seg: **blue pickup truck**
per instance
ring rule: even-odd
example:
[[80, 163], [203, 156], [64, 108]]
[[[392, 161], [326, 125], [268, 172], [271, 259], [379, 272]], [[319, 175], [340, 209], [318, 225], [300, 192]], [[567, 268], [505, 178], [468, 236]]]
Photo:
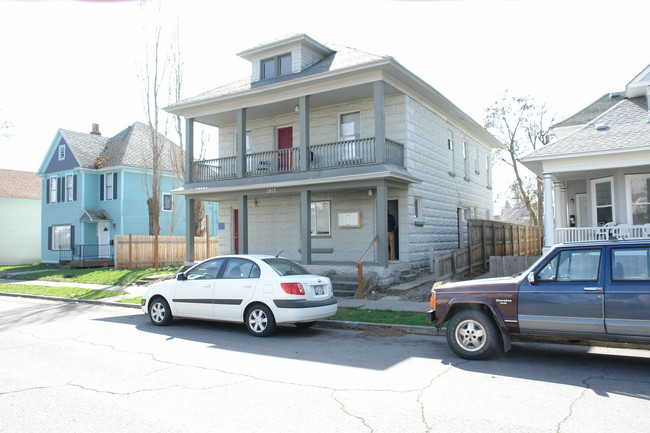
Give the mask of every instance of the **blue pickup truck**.
[[511, 277], [476, 280], [445, 284], [433, 290], [427, 319], [440, 327], [447, 323], [446, 337], [451, 348], [459, 357], [469, 359], [482, 359], [510, 349], [512, 337], [530, 337], [554, 341], [560, 339], [569, 341], [586, 340], [605, 345], [612, 342], [650, 343], [650, 240], [607, 240], [594, 242], [560, 244], [555, 246], [524, 273]]

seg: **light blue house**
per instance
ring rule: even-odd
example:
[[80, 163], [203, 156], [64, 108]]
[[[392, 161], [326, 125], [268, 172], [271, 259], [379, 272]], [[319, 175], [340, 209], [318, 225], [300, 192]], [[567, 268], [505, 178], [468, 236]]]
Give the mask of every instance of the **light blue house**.
[[[144, 123], [136, 122], [113, 137], [101, 137], [98, 124], [93, 124], [92, 133], [81, 133], [62, 129], [58, 130], [37, 174], [42, 177], [41, 260], [44, 264], [72, 260], [98, 260], [104, 263], [112, 262], [114, 236], [124, 234], [149, 235], [149, 222], [147, 200], [151, 190], [152, 175], [151, 171], [152, 161], [151, 141], [153, 129]], [[170, 191], [182, 185], [177, 162], [182, 166], [183, 157], [181, 148], [158, 133], [158, 138], [162, 144], [162, 169], [160, 235], [185, 235], [184, 200], [173, 197]]]

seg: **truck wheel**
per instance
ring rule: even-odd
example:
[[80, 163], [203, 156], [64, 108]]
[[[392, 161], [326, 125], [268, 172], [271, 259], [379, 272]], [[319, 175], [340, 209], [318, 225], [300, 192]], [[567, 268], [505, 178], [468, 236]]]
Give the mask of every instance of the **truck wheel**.
[[479, 310], [462, 310], [454, 315], [449, 321], [446, 333], [448, 343], [453, 351], [459, 356], [465, 359], [475, 360], [488, 358], [493, 355], [498, 351], [499, 343], [498, 331], [491, 317]]

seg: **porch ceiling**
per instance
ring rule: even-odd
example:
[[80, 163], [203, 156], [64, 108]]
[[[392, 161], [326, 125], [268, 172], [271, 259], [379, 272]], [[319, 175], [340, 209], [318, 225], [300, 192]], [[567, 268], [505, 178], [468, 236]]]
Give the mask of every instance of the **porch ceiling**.
[[[373, 97], [373, 83], [365, 83], [317, 93], [310, 94], [310, 109], [316, 109], [322, 107], [339, 104], [364, 99], [368, 99]], [[251, 105], [247, 107], [246, 114], [247, 120], [255, 120], [295, 112], [295, 108], [298, 104], [300, 95], [287, 95], [287, 98], [276, 102], [260, 105]], [[206, 115], [196, 117], [195, 120], [200, 123], [218, 127], [224, 125], [236, 123], [237, 108], [228, 107], [223, 111], [219, 111]], [[385, 96], [400, 94], [398, 90], [389, 84], [385, 84]], [[218, 111], [222, 108], [215, 107]]]

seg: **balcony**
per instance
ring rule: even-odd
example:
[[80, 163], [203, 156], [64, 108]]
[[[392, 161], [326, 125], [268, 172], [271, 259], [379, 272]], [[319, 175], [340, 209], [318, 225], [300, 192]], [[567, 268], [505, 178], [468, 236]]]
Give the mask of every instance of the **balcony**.
[[[314, 145], [310, 146], [309, 169], [316, 170], [349, 166], [369, 165], [378, 163], [375, 154], [375, 137], [362, 139]], [[263, 152], [251, 153], [246, 155], [246, 172], [243, 177], [263, 176], [305, 170], [301, 166], [301, 148], [290, 148]], [[204, 182], [237, 178], [237, 160], [235, 156], [220, 158], [193, 162], [193, 182]], [[399, 143], [386, 139], [386, 163], [404, 168], [404, 146]]]
[[561, 228], [556, 228], [554, 233], [555, 235], [555, 243], [593, 241], [611, 239], [645, 239], [650, 238], [650, 224], [642, 225], [632, 225], [620, 224], [618, 225], [607, 225], [600, 227]]

